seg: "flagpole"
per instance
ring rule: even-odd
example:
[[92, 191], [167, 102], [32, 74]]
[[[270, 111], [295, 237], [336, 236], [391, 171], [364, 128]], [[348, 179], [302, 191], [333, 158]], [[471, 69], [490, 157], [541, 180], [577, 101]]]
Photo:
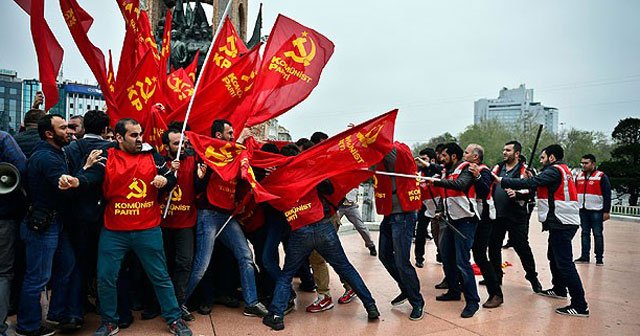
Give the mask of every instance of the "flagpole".
[[232, 213], [229, 217], [218, 232], [217, 231], [216, 235], [215, 235], [213, 240], [217, 239], [217, 238], [222, 232], [227, 225], [233, 217], [233, 215]]
[[[397, 177], [401, 177], [419, 179], [427, 181], [437, 181], [441, 179], [430, 177], [421, 176], [417, 175], [403, 174], [395, 173], [380, 171], [373, 171], [375, 174], [380, 175], [384, 175]], [[368, 169], [361, 169], [366, 171]]]
[[[192, 96], [190, 98], [182, 129], [178, 148], [177, 153], [175, 160], [179, 160], [184, 142], [184, 135], [186, 130], [187, 124], [192, 108], [199, 86], [202, 76], [197, 77]], [[225, 19], [228, 15], [231, 5], [232, 1], [229, 1], [227, 5], [215, 32], [212, 39], [211, 44], [200, 72], [201, 75], [209, 62], [210, 55], [213, 49], [214, 43], [222, 28]], [[167, 216], [172, 196], [174, 190], [172, 189], [169, 195], [165, 209], [165, 214], [164, 212], [163, 219]], [[177, 170], [176, 175], [177, 177]]]

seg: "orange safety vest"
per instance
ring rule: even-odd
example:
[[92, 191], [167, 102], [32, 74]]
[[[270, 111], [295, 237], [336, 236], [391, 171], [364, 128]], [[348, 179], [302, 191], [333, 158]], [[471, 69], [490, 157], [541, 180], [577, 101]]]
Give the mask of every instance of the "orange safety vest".
[[585, 175], [584, 171], [580, 172], [575, 181], [578, 194], [578, 201], [580, 209], [593, 210], [599, 211], [603, 209], [604, 203], [604, 198], [602, 194], [601, 181], [604, 175], [603, 172], [596, 170], [589, 176]]
[[[576, 188], [570, 171], [566, 164], [554, 164], [550, 169], [554, 168], [560, 171], [562, 178], [560, 185], [553, 194], [554, 198], [555, 215], [562, 224], [569, 225], [580, 225], [578, 198]], [[549, 211], [549, 186], [541, 186], [537, 188], [537, 201], [539, 217], [539, 222], [546, 222]]]
[[[479, 216], [476, 211], [477, 205], [477, 201], [472, 203], [471, 199], [476, 199], [475, 187], [474, 187], [473, 183], [466, 193], [463, 191], [455, 190], [444, 188], [444, 202], [445, 208], [451, 219], [455, 220], [477, 216]], [[447, 172], [445, 179], [452, 180], [456, 180], [465, 168], [470, 165], [467, 161], [461, 163], [450, 173]]]

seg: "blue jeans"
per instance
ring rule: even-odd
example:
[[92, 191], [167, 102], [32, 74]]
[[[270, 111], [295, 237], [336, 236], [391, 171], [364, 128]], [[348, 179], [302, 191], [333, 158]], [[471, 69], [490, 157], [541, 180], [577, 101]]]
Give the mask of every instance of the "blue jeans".
[[[185, 298], [189, 298], [204, 275], [209, 265], [214, 247], [215, 242], [214, 237], [229, 217], [229, 215], [213, 210], [203, 209], [198, 211], [198, 218], [196, 230], [196, 248], [191, 275], [186, 288], [185, 294]], [[223, 244], [229, 248], [233, 253], [238, 263], [240, 275], [243, 297], [246, 305], [250, 306], [258, 304], [253, 257], [246, 238], [239, 224], [235, 219], [231, 219], [220, 235], [219, 238]]]
[[40, 301], [41, 295], [53, 274], [52, 293], [48, 315], [51, 318], [59, 319], [69, 317], [82, 318], [82, 307], [70, 307], [67, 299], [73, 289], [68, 285], [75, 265], [74, 253], [66, 234], [62, 229], [62, 221], [57, 215], [48, 229], [41, 233], [28, 229], [25, 221], [20, 225], [21, 238], [25, 241], [26, 253], [26, 270], [20, 300], [20, 305], [17, 318], [17, 328], [26, 331], [36, 330], [41, 326], [42, 312]]
[[548, 247], [547, 256], [550, 263], [550, 268], [552, 275], [553, 290], [557, 293], [562, 295], [567, 293], [567, 288], [571, 298], [571, 305], [577, 309], [587, 309], [587, 303], [585, 300], [585, 294], [580, 277], [573, 262], [572, 247], [572, 240], [577, 231], [577, 226], [575, 229], [549, 230]]
[[470, 252], [473, 246], [477, 223], [476, 218], [465, 218], [457, 220], [449, 220], [450, 224], [460, 231], [467, 239], [463, 238], [453, 230], [448, 228], [444, 231], [442, 239], [441, 254], [445, 275], [448, 283], [449, 293], [456, 294], [460, 294], [458, 273], [461, 277], [464, 296], [467, 305], [479, 305], [480, 300], [473, 270], [470, 261]]
[[163, 245], [162, 233], [160, 227], [136, 231], [114, 231], [103, 228], [100, 237], [98, 249], [99, 253], [97, 272], [97, 284], [102, 322], [116, 323], [120, 320], [117, 311], [117, 284], [122, 262], [127, 252], [132, 251], [137, 255], [149, 279], [153, 286], [161, 308], [163, 317], [167, 323], [171, 323], [181, 318], [181, 311], [178, 305], [171, 279], [167, 271], [166, 260]]
[[581, 251], [581, 258], [589, 260], [590, 258], [591, 242], [591, 231], [593, 231], [594, 241], [594, 246], [596, 261], [603, 261], [604, 243], [603, 233], [604, 229], [603, 220], [603, 211], [594, 211], [581, 209], [579, 213], [581, 221], [581, 225], [582, 231], [581, 236], [582, 240]]
[[286, 222], [278, 221], [271, 221], [266, 223], [264, 227], [266, 231], [266, 237], [262, 257], [262, 262], [265, 269], [271, 278], [275, 281], [283, 274], [279, 264], [279, 250], [278, 250], [280, 243], [284, 241], [290, 230]]
[[271, 314], [283, 316], [291, 294], [291, 283], [294, 276], [313, 250], [317, 251], [352, 288], [360, 298], [366, 308], [375, 304], [373, 297], [359, 274], [347, 258], [333, 225], [329, 220], [325, 219], [316, 223], [308, 225], [291, 232], [290, 238], [286, 251], [285, 262], [282, 274], [277, 280], [272, 302], [269, 308]]
[[417, 219], [417, 212], [404, 212], [406, 213], [393, 214], [384, 217], [380, 225], [379, 248], [379, 259], [392, 277], [397, 283], [402, 293], [407, 296], [410, 303], [413, 307], [422, 307], [425, 303], [420, 291], [420, 284], [415, 269], [411, 263], [410, 256], [413, 236]]
[[13, 278], [13, 271], [15, 240], [15, 232], [17, 228], [16, 224], [16, 220], [10, 219], [0, 219], [0, 247], [0, 335], [5, 336], [5, 333], [8, 327], [6, 322], [10, 301], [11, 282]]

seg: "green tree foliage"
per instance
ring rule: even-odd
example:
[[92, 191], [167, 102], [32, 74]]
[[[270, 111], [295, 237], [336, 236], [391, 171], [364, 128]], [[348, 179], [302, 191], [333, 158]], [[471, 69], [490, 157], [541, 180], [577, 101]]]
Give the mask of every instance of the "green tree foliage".
[[599, 168], [607, 174], [610, 178], [612, 186], [619, 195], [629, 195], [629, 205], [637, 206], [640, 192], [640, 171], [637, 169], [640, 164], [640, 119], [636, 118], [627, 118], [620, 121], [612, 133], [612, 137], [616, 145], [612, 151], [610, 160], [602, 163]]
[[425, 148], [429, 147], [435, 149], [436, 145], [442, 143], [457, 142], [457, 138], [448, 132], [445, 133], [432, 138], [428, 142], [424, 143], [417, 142], [413, 144], [412, 149], [412, 153], [416, 156], [418, 155], [419, 151]]

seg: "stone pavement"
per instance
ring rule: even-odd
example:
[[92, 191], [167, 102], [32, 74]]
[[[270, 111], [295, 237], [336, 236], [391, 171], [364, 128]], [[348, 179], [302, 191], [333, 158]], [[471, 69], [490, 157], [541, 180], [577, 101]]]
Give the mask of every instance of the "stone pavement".
[[[393, 308], [389, 303], [400, 291], [380, 262], [369, 254], [358, 234], [342, 231], [341, 239], [349, 258], [363, 277], [372, 292], [381, 312], [381, 320], [367, 323], [366, 314], [358, 299], [347, 305], [336, 304], [343, 291], [336, 274], [331, 273], [332, 291], [335, 307], [331, 310], [315, 314], [306, 313], [303, 308], [314, 300], [314, 293], [299, 293], [295, 310], [285, 318], [286, 329], [275, 333], [262, 324], [259, 318], [243, 316], [241, 308], [233, 309], [215, 305], [211, 316], [196, 315], [197, 320], [189, 324], [196, 335], [405, 335], [640, 335], [640, 291], [637, 286], [640, 275], [640, 222], [632, 222], [611, 220], [605, 224], [605, 266], [597, 267], [594, 263], [577, 266], [583, 281], [591, 313], [589, 318], [569, 317], [556, 314], [553, 309], [566, 305], [567, 301], [542, 297], [534, 294], [526, 280], [519, 260], [513, 249], [503, 250], [503, 259], [514, 265], [506, 268], [503, 289], [506, 303], [497, 309], [480, 309], [473, 318], [464, 319], [459, 316], [465, 302], [437, 302], [434, 297], [442, 292], [432, 287], [442, 279], [441, 265], [435, 262], [435, 247], [432, 241], [427, 242], [427, 260], [424, 269], [417, 269], [426, 303], [426, 314], [423, 320], [414, 322], [407, 319], [412, 307], [408, 304]], [[541, 281], [545, 289], [550, 287], [550, 272], [546, 258], [547, 234], [540, 232], [540, 225], [535, 218], [531, 220], [530, 239]], [[139, 313], [135, 313], [136, 321], [130, 328], [121, 331], [119, 335], [170, 335], [160, 317], [150, 321], [139, 321]], [[98, 323], [97, 316], [90, 314], [84, 329], [76, 335], [91, 335]], [[579, 230], [574, 240], [574, 255], [579, 253]], [[483, 302], [488, 298], [485, 288], [480, 286], [479, 293]], [[378, 232], [372, 232], [377, 241]], [[15, 316], [9, 322], [15, 324]]]

